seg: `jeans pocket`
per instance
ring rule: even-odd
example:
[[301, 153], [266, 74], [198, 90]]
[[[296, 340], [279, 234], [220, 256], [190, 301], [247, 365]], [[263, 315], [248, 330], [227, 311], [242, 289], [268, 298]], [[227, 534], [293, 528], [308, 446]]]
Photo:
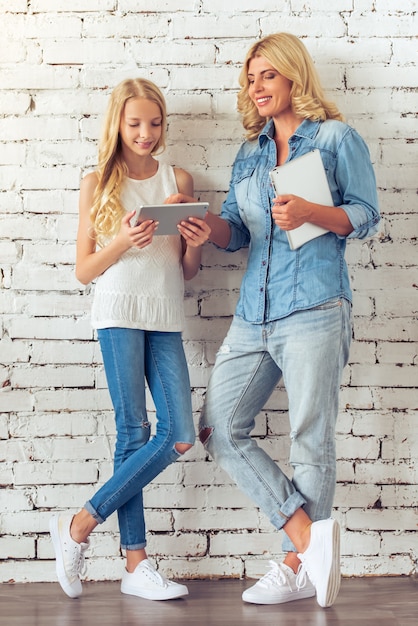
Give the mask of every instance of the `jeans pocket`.
[[340, 298], [335, 298], [326, 302], [314, 307], [312, 307], [311, 311], [318, 310], [328, 310], [343, 306], [342, 305], [342, 299]]

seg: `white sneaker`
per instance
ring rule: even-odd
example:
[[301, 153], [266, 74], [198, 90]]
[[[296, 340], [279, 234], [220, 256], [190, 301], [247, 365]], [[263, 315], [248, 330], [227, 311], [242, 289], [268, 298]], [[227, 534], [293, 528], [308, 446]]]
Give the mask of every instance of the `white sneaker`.
[[333, 604], [337, 596], [340, 586], [341, 575], [340, 572], [340, 531], [338, 522], [330, 518], [312, 523], [310, 543], [306, 551], [298, 556], [302, 563], [302, 567], [307, 573], [316, 590], [318, 604], [322, 607], [327, 607]]
[[186, 586], [169, 580], [164, 577], [158, 572], [155, 569], [148, 559], [139, 563], [133, 573], [130, 573], [125, 570], [123, 574], [121, 586], [121, 592], [127, 594], [138, 596], [150, 600], [167, 600], [177, 598], [188, 595], [188, 590]]
[[306, 576], [302, 578], [299, 574], [301, 567], [300, 566], [297, 574], [289, 567], [283, 563], [279, 564], [273, 561], [270, 561], [271, 570], [254, 585], [243, 592], [242, 599], [246, 602], [258, 604], [278, 604], [315, 596], [315, 588]]
[[56, 557], [56, 570], [59, 582], [64, 592], [71, 598], [78, 598], [82, 593], [82, 587], [80, 579], [83, 569], [85, 552], [89, 546], [89, 540], [85, 543], [77, 543], [71, 537], [70, 532], [70, 528], [73, 516], [67, 514], [63, 515], [57, 514], [52, 517], [49, 524], [51, 536]]

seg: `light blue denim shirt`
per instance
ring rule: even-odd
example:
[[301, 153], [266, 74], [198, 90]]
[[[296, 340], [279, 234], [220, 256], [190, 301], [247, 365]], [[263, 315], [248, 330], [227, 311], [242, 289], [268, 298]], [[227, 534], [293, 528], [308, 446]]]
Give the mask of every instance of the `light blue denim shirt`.
[[[299, 310], [311, 308], [338, 297], [351, 300], [352, 296], [345, 258], [346, 239], [331, 232], [312, 240], [296, 250], [291, 250], [285, 232], [272, 222], [271, 212], [272, 200], [275, 196], [269, 177], [269, 171], [276, 166], [276, 148], [274, 140], [274, 124], [269, 121], [256, 141], [244, 143], [239, 150], [233, 168], [229, 192], [223, 205], [221, 215], [231, 225], [231, 239], [226, 250], [232, 252], [244, 247], [249, 247], [247, 268], [241, 286], [240, 295], [235, 314], [247, 321], [256, 324], [277, 320]], [[314, 149], [320, 149], [334, 204], [345, 211], [354, 229], [348, 237], [362, 239], [375, 234], [380, 218], [375, 177], [367, 146], [357, 132], [345, 123], [334, 120], [316, 121], [304, 120], [289, 140], [289, 161]]]

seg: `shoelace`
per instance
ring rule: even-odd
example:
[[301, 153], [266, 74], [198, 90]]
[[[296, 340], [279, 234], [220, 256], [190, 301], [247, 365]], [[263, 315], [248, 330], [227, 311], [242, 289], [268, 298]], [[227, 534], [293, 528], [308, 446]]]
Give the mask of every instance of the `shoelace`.
[[299, 567], [296, 578], [296, 585], [298, 590], [305, 587], [305, 586], [307, 582], [307, 572], [306, 567], [303, 562]]
[[147, 571], [151, 578], [154, 578], [155, 582], [156, 582], [165, 588], [168, 587], [169, 581], [169, 580], [165, 578], [162, 574], [150, 566], [146, 566]]
[[74, 578], [82, 576], [86, 573], [85, 556], [85, 552], [88, 547], [81, 546], [79, 551], [75, 554], [71, 563], [70, 568], [71, 568], [69, 574]]
[[271, 568], [269, 572], [260, 579], [259, 584], [265, 585], [267, 587], [274, 585], [284, 586], [287, 585], [291, 591], [292, 589], [290, 583], [284, 572], [280, 566], [274, 561], [268, 561]]

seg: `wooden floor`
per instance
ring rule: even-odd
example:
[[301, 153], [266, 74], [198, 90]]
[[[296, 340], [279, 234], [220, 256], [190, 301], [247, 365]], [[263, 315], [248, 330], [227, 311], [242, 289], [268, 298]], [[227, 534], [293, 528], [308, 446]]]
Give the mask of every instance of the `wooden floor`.
[[403, 577], [343, 579], [340, 593], [334, 606], [327, 609], [321, 609], [313, 598], [280, 605], [260, 606], [243, 603], [240, 594], [252, 582], [235, 580], [188, 581], [189, 595], [186, 599], [158, 602], [147, 601], [120, 593], [120, 584], [114, 582], [83, 584], [83, 596], [75, 600], [68, 599], [58, 585], [49, 583], [7, 584], [0, 585], [0, 625], [5, 626], [146, 626], [227, 626], [337, 626], [418, 626], [418, 581], [412, 578]]

